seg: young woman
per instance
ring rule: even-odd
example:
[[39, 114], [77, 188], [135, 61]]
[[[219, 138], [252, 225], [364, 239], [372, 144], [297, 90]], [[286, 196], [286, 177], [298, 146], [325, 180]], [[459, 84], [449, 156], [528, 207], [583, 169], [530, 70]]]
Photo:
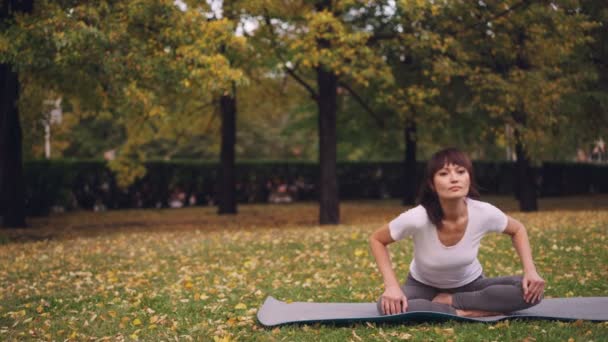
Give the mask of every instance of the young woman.
[[[417, 206], [403, 213], [370, 235], [370, 246], [384, 280], [385, 291], [378, 302], [378, 309], [381, 314], [396, 314], [408, 311], [434, 311], [469, 317], [478, 317], [495, 315], [524, 309], [537, 304], [542, 300], [545, 283], [536, 270], [533, 262], [526, 228], [518, 221], [506, 215], [493, 205], [476, 200], [479, 196], [475, 186], [471, 160], [462, 152], [453, 148], [447, 148], [434, 154], [428, 163]], [[485, 278], [477, 256], [481, 239], [485, 234], [491, 232], [501, 232], [510, 236], [523, 265], [524, 275], [493, 278]], [[387, 245], [410, 236], [414, 243], [414, 257], [410, 265], [410, 272], [404, 285], [400, 287], [391, 263]]]

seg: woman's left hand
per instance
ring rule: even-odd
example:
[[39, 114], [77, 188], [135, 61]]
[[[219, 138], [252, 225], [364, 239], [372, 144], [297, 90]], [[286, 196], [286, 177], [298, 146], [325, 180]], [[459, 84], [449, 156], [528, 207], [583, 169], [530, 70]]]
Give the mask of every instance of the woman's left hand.
[[528, 303], [535, 303], [539, 301], [543, 295], [545, 286], [545, 282], [536, 271], [525, 272], [522, 282], [522, 285], [524, 293], [524, 300]]

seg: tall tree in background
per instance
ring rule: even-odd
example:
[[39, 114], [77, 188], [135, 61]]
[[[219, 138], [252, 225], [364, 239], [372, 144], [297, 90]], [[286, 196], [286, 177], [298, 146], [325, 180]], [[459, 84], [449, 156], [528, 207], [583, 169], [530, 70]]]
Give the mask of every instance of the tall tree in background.
[[236, 86], [232, 86], [232, 90], [227, 90], [220, 98], [220, 104], [222, 120], [221, 136], [220, 169], [220, 180], [219, 203], [218, 214], [237, 214], [236, 191], [235, 147], [236, 143], [236, 120], [237, 113]]
[[417, 171], [416, 161], [418, 136], [417, 132], [419, 126], [428, 127], [441, 125], [442, 120], [447, 119], [441, 107], [437, 106], [437, 97], [439, 93], [439, 87], [444, 83], [438, 72], [446, 73], [441, 54], [449, 48], [449, 42], [443, 41], [440, 32], [433, 32], [433, 22], [439, 19], [432, 7], [437, 6], [429, 2], [405, 1], [400, 1], [397, 5], [393, 22], [397, 27], [393, 30], [399, 32], [397, 39], [387, 40], [384, 44], [389, 62], [392, 68], [395, 79], [394, 88], [386, 90], [384, 96], [398, 116], [403, 134], [404, 145], [403, 172], [404, 186], [402, 200], [403, 205], [414, 205], [416, 198]]
[[[508, 125], [514, 128], [515, 148], [517, 157], [515, 178], [519, 181], [516, 191], [522, 211], [537, 211], [537, 187], [531, 164], [551, 141], [553, 128], [568, 124], [572, 114], [560, 112], [559, 107], [565, 95], [572, 93], [590, 77], [589, 71], [574, 63], [577, 50], [589, 41], [589, 30], [594, 25], [579, 11], [580, 5], [578, 1], [531, 2], [527, 1], [487, 1], [478, 3], [466, 2], [450, 8], [452, 18], [463, 18], [453, 21], [451, 31], [462, 46], [466, 54], [467, 82], [474, 95], [472, 102], [492, 121], [499, 124], [499, 130]], [[477, 30], [466, 29], [473, 27]]]
[[[219, 214], [237, 214], [236, 186], [236, 145], [237, 129], [236, 125], [237, 121], [237, 88], [235, 82], [231, 82], [222, 92], [219, 96], [219, 100], [221, 117], [221, 139], [220, 162], [220, 170], [219, 174], [220, 180], [218, 211]], [[229, 2], [225, 1], [222, 5], [222, 14], [233, 26], [233, 34], [235, 34], [240, 20], [239, 14], [240, 4], [238, 1]], [[226, 57], [232, 67], [242, 64], [242, 57], [235, 51], [228, 51], [230, 47], [222, 44], [221, 51]]]
[[305, 88], [317, 105], [318, 117], [319, 155], [320, 175], [319, 220], [320, 224], [337, 224], [340, 220], [338, 183], [336, 169], [337, 150], [336, 119], [338, 108], [338, 86], [353, 93], [353, 84], [368, 85], [371, 79], [392, 80], [390, 72], [378, 51], [372, 47], [374, 40], [374, 31], [358, 30], [357, 19], [382, 14], [382, 9], [388, 6], [387, 2], [379, 1], [372, 6], [351, 1], [341, 1], [319, 0], [311, 2], [285, 4], [267, 0], [250, 1], [249, 10], [253, 15], [262, 17], [264, 34], [258, 37], [268, 42], [268, 48], [272, 49], [280, 61], [281, 71], [287, 73]]
[[180, 10], [173, 1], [156, 0], [143, 2], [41, 2], [30, 16], [21, 16], [3, 28], [1, 39], [13, 43], [0, 45], [2, 61], [13, 61], [16, 68], [36, 84], [45, 84], [56, 93], [74, 100], [85, 110], [92, 112], [112, 112], [125, 128], [127, 140], [118, 150], [118, 157], [109, 166], [117, 172], [119, 184], [126, 186], [145, 173], [143, 162], [147, 157], [141, 147], [154, 141], [164, 123], [184, 113], [171, 111], [175, 108], [195, 108], [242, 78], [242, 72], [231, 67], [220, 51], [220, 47], [241, 45], [242, 41], [234, 37], [232, 26], [224, 20], [209, 21], [203, 12], [196, 10]]
[[[22, 133], [17, 102], [19, 97], [19, 77], [11, 60], [3, 56], [0, 60], [0, 217], [2, 217], [2, 225], [6, 227], [25, 227], [25, 190], [22, 157]], [[0, 2], [0, 31], [12, 25], [15, 15], [30, 14], [33, 9], [33, 0], [9, 0]]]
[[[139, 26], [149, 27], [162, 34], [154, 40], [147, 36], [155, 32], [143, 31], [144, 36], [136, 37], [139, 41], [150, 41], [134, 55], [147, 67], [147, 72], [125, 80], [136, 102], [127, 103], [127, 109], [134, 106], [138, 109], [130, 117], [136, 122], [147, 122], [148, 132], [139, 124], [128, 124], [135, 129], [127, 133], [128, 140], [123, 149], [122, 165], [116, 165], [116, 170], [136, 170], [145, 156], [140, 156], [140, 146], [154, 141], [158, 136], [158, 127], [166, 122], [189, 120], [193, 117], [203, 117], [223, 111], [236, 113], [236, 108], [220, 97], [230, 95], [235, 82], [239, 82], [243, 75], [242, 71], [235, 67], [227, 54], [243, 48], [245, 40], [234, 36], [234, 23], [227, 18], [209, 20], [207, 4], [203, 2], [195, 4], [189, 3], [187, 8], [178, 9], [173, 2], [159, 1], [157, 10], [145, 12], [139, 17]], [[217, 110], [208, 111], [210, 106], [216, 106]], [[144, 172], [132, 174], [138, 178]], [[151, 6], [147, 2], [145, 7]]]
[[[572, 122], [570, 128], [574, 128], [562, 134], [575, 138], [568, 141], [560, 141], [563, 145], [568, 143], [584, 150], [586, 146], [591, 146], [599, 138], [607, 139], [605, 133], [608, 128], [608, 2], [599, 0], [580, 0], [582, 12], [598, 24], [591, 31], [593, 41], [588, 44], [587, 49], [581, 49], [577, 62], [581, 64], [585, 63], [596, 72], [597, 76], [570, 99], [571, 106], [565, 107], [564, 110], [577, 112], [580, 119]], [[583, 131], [587, 134], [579, 134]]]

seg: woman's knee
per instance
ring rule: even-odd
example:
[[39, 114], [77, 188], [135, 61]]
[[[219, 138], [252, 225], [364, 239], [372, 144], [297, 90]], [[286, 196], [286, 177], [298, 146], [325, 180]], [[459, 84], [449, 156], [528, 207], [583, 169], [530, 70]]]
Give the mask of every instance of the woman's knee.
[[536, 301], [532, 302], [526, 302], [525, 300], [523, 305], [522, 303], [522, 308], [519, 310], [524, 310], [535, 306], [539, 304], [543, 301], [544, 297], [544, 295], [540, 295], [542, 296]]

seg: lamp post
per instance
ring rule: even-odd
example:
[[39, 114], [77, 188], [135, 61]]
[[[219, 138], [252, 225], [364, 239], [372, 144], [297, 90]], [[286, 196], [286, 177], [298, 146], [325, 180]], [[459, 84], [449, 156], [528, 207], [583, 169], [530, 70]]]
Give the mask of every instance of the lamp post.
[[45, 100], [44, 105], [51, 108], [47, 113], [43, 119], [43, 123], [45, 127], [45, 158], [50, 160], [51, 156], [51, 125], [56, 124], [60, 124], [62, 121], [62, 112], [61, 103], [62, 99], [59, 98], [55, 100]]
[[505, 130], [506, 150], [506, 160], [509, 161], [515, 161], [514, 152], [511, 147], [512, 138], [513, 134], [513, 128], [509, 123], [505, 124]]

